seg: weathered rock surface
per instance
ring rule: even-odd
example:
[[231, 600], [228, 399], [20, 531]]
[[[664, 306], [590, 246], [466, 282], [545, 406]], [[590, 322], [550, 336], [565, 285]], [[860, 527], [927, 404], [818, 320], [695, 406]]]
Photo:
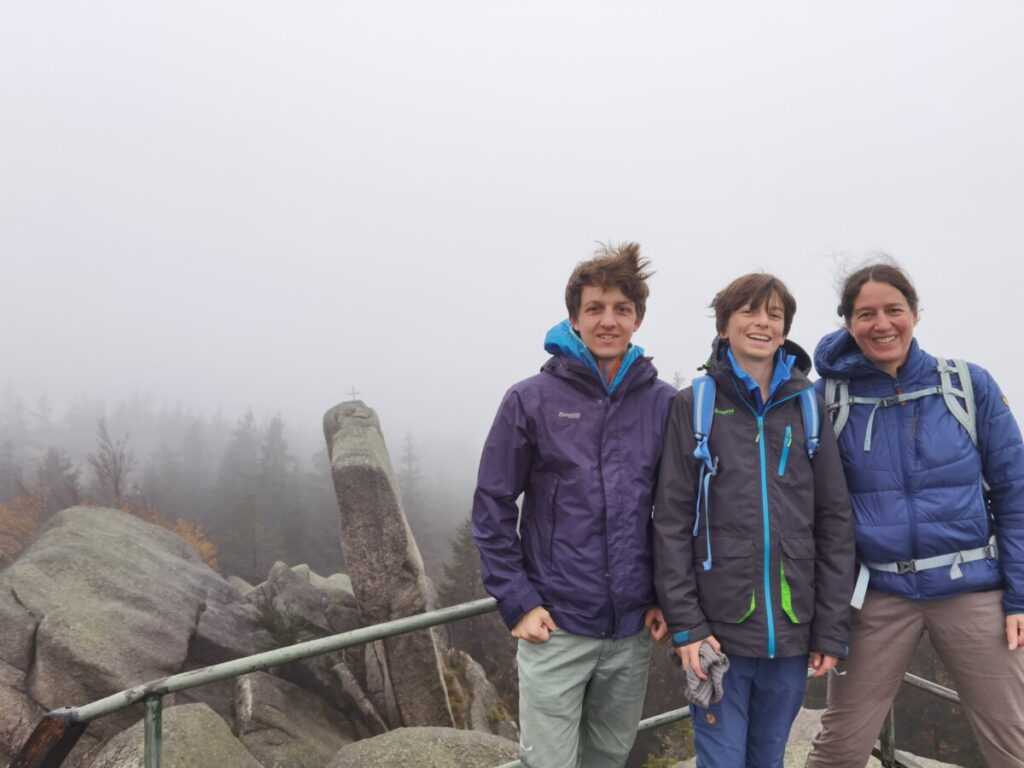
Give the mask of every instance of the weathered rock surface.
[[[228, 620], [214, 615], [239, 600], [235, 592], [201, 561], [193, 549], [175, 534], [116, 510], [77, 506], [55, 514], [40, 537], [15, 562], [0, 574], [1, 660], [24, 673], [24, 693], [46, 711], [70, 704], [84, 704], [130, 686], [178, 672], [184, 667], [193, 641], [202, 663], [256, 651], [254, 639], [260, 637], [255, 623], [245, 621], [244, 610]], [[109, 735], [140, 716], [137, 709], [99, 721], [89, 731], [98, 735]]]
[[244, 746], [266, 768], [320, 768], [341, 748], [354, 740], [353, 727], [321, 699], [286, 681], [265, 673], [254, 673], [237, 678], [235, 690], [235, 732]]
[[341, 749], [324, 768], [393, 768], [398, 765], [407, 768], [480, 768], [500, 765], [518, 758], [518, 744], [492, 734], [436, 727], [408, 727], [394, 730], [385, 734], [351, 744]]
[[[471, 730], [490, 733], [518, 742], [519, 738], [519, 731], [514, 719], [501, 702], [493, 685], [488, 679], [482, 666], [467, 654], [456, 649], [448, 649], [448, 664], [457, 680], [457, 685], [463, 698], [462, 707], [464, 721], [457, 724]], [[449, 686], [450, 695], [452, 686]]]
[[337, 581], [322, 578], [306, 567], [298, 570], [288, 567], [284, 562], [276, 562], [271, 569], [266, 581], [246, 593], [245, 598], [260, 614], [274, 616], [278, 621], [293, 622], [298, 621], [305, 626], [305, 634], [310, 637], [336, 634], [358, 628], [363, 625], [355, 597], [350, 591], [340, 588]]
[[[199, 703], [166, 708], [163, 712], [162, 768], [262, 768], [260, 764], [233, 735], [227, 723], [207, 705]], [[144, 745], [143, 724], [141, 720], [107, 742], [94, 757], [89, 768], [144, 768]]]
[[[358, 400], [333, 407], [324, 415], [324, 430], [331, 462], [333, 480], [340, 511], [342, 545], [354, 591], [366, 624], [378, 623], [425, 611], [428, 593], [422, 562], [405, 517], [396, 481], [375, 413]], [[385, 640], [389, 673], [402, 721], [406, 726], [453, 725], [432, 632], [424, 631]]]

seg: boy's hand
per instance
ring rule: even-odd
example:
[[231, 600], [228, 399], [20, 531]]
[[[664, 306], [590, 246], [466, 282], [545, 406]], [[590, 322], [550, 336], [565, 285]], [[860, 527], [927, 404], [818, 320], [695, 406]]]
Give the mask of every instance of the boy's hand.
[[838, 657], [827, 655], [816, 652], [811, 652], [809, 662], [809, 667], [815, 670], [813, 677], [820, 677], [824, 675], [829, 671], [835, 667], [838, 662]]
[[721, 647], [716, 638], [712, 635], [695, 642], [675, 648], [675, 651], [680, 660], [683, 673], [692, 668], [699, 679], [706, 680], [707, 676], [701, 666], [699, 656], [699, 650], [702, 643], [708, 643], [717, 652], [721, 652]]
[[558, 630], [557, 626], [548, 611], [542, 606], [536, 606], [521, 617], [510, 632], [514, 637], [533, 643], [545, 643], [549, 638], [549, 633]]
[[647, 627], [653, 640], [658, 643], [663, 643], [667, 640], [669, 635], [668, 628], [661, 609], [656, 606], [653, 606], [646, 611], [644, 622], [646, 628]]

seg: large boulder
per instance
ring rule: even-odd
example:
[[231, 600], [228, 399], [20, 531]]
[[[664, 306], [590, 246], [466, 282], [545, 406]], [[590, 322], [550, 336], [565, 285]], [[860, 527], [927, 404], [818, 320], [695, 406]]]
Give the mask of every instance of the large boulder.
[[[333, 480], [340, 511], [341, 542], [355, 595], [366, 623], [379, 623], [423, 612], [427, 604], [427, 587], [422, 561], [402, 509], [400, 495], [376, 414], [361, 402], [353, 400], [332, 408], [324, 415], [324, 430], [331, 462]], [[433, 635], [429, 630], [390, 638], [385, 643], [388, 671], [403, 724], [408, 726], [453, 725]]]
[[[136, 684], [179, 672], [184, 666], [194, 639], [213, 660], [256, 650], [252, 638], [257, 636], [256, 627], [233, 622], [231, 631], [216, 630], [217, 621], [205, 622], [212, 632], [196, 634], [206, 612], [237, 602], [237, 594], [215, 573], [207, 567], [188, 544], [173, 533], [116, 510], [74, 506], [55, 515], [39, 538], [0, 577], [0, 612], [5, 618], [0, 644], [1, 660], [27, 673], [25, 683], [27, 696], [47, 710], [70, 704], [83, 704]], [[113, 732], [139, 716], [138, 712], [101, 720], [91, 730]]]
[[[2, 694], [6, 702], [20, 702], [0, 720], [0, 742], [22, 742], [24, 718], [34, 710], [47, 711], [69, 705], [81, 705], [129, 687], [188, 669], [264, 650], [270, 637], [259, 625], [257, 613], [176, 534], [120, 511], [90, 507], [74, 507], [55, 514], [37, 540], [11, 565], [0, 573], [0, 685], [12, 689]], [[86, 734], [105, 739], [140, 718], [142, 706], [138, 706], [95, 722]], [[216, 686], [178, 695], [183, 699], [207, 697], [224, 715], [231, 717], [231, 696], [218, 695]]]
[[[207, 705], [199, 703], [165, 708], [162, 715], [162, 737], [161, 764], [163, 768], [270, 768], [259, 763], [233, 735], [227, 723]], [[143, 722], [139, 721], [107, 742], [92, 759], [89, 768], [144, 768], [144, 741]]]
[[362, 623], [356, 600], [351, 591], [343, 588], [341, 580], [322, 578], [306, 566], [291, 568], [282, 562], [275, 562], [264, 582], [245, 593], [245, 598], [269, 623], [280, 622], [286, 625], [293, 625], [293, 630], [304, 636], [298, 639], [336, 634], [359, 628]]
[[479, 768], [496, 766], [518, 759], [518, 743], [491, 734], [436, 727], [414, 727], [396, 729], [385, 734], [351, 744], [341, 749], [324, 768], [393, 768], [398, 765], [407, 768]]
[[235, 712], [236, 732], [243, 745], [257, 758], [264, 768], [321, 768], [342, 747], [354, 740], [353, 727], [321, 699], [286, 681], [265, 673], [253, 673], [236, 679]]

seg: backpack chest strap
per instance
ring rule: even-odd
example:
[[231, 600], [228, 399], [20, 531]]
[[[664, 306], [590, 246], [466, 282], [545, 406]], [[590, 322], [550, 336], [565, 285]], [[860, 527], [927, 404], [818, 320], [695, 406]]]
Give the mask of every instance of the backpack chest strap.
[[919, 399], [930, 395], [943, 394], [943, 386], [936, 385], [908, 393], [902, 393], [882, 398], [878, 398], [855, 396], [850, 396], [828, 405], [829, 410], [847, 410], [850, 404], [864, 404], [873, 406], [867, 422], [863, 450], [870, 453], [872, 443], [873, 423], [878, 408], [885, 408]]
[[962, 577], [961, 564], [981, 560], [998, 559], [998, 550], [993, 537], [986, 546], [930, 557], [884, 563], [868, 561], [861, 561], [857, 580], [851, 603], [853, 607], [858, 609], [862, 607], [869, 580], [870, 570], [898, 574], [915, 573], [941, 567], [950, 566], [949, 578], [954, 580]]

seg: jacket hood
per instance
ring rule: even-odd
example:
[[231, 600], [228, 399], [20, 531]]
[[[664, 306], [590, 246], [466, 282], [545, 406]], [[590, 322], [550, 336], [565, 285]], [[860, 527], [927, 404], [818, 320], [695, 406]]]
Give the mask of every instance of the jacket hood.
[[[596, 360], [591, 352], [572, 328], [570, 321], [566, 319], [549, 330], [545, 337], [544, 348], [549, 354], [567, 357], [578, 360], [595, 372], [601, 382], [605, 383]], [[631, 343], [612, 382], [605, 387], [609, 394], [614, 391], [634, 362], [645, 354], [643, 348]]]
[[[865, 356], [850, 333], [845, 329], [839, 329], [823, 337], [818, 343], [814, 352], [814, 365], [820, 377], [827, 378], [853, 379], [881, 373], [880, 369]], [[907, 363], [919, 357], [919, 347], [916, 338], [911, 340], [907, 358]]]
[[[795, 359], [793, 368], [806, 375], [810, 373], [812, 366], [811, 359], [807, 352], [799, 345], [787, 339], [781, 347], [788, 355], [792, 355]], [[712, 351], [710, 359], [700, 368], [704, 369], [709, 368], [712, 362], [719, 362], [732, 368], [725, 353], [729, 346], [727, 341], [716, 335], [712, 343]]]

